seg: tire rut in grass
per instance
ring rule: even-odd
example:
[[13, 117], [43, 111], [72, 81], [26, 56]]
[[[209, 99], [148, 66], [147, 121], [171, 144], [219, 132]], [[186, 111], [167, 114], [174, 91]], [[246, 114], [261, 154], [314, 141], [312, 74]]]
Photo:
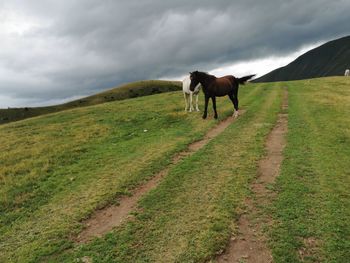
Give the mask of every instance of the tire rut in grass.
[[247, 208], [246, 213], [241, 216], [238, 222], [238, 236], [232, 237], [224, 253], [218, 256], [217, 262], [247, 262], [262, 263], [273, 262], [271, 253], [267, 246], [267, 242], [266, 237], [262, 234], [261, 223], [268, 224], [268, 222], [261, 222], [266, 219], [259, 218], [260, 210], [258, 206], [267, 204], [272, 194], [268, 187], [275, 179], [279, 174], [283, 157], [282, 153], [286, 143], [285, 138], [288, 126], [288, 115], [285, 113], [288, 107], [288, 95], [286, 88], [283, 94], [282, 111], [278, 116], [277, 123], [268, 136], [265, 144], [267, 153], [266, 157], [259, 162], [258, 171], [258, 177], [251, 186], [251, 188], [256, 200], [250, 199], [245, 200], [245, 204]]
[[[150, 180], [133, 191], [132, 196], [124, 196], [119, 199], [119, 205], [108, 206], [95, 212], [92, 216], [83, 223], [85, 227], [81, 233], [77, 237], [73, 238], [76, 243], [86, 243], [92, 240], [93, 238], [102, 236], [121, 224], [130, 217], [130, 213], [137, 207], [138, 200], [145, 194], [156, 187], [162, 179], [162, 178], [166, 176], [171, 168], [183, 159], [199, 150], [206, 145], [209, 141], [217, 136], [221, 133], [232, 123], [237, 119], [228, 117], [210, 130], [207, 133], [201, 140], [191, 143], [186, 150], [178, 153], [172, 158], [172, 163], [155, 175]], [[241, 110], [240, 113], [244, 114], [246, 110]]]

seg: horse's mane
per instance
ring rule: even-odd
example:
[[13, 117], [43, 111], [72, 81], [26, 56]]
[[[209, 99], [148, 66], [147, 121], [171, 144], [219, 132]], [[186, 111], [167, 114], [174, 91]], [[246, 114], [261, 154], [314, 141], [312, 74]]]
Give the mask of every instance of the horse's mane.
[[208, 79], [208, 77], [211, 78], [216, 78], [216, 76], [212, 75], [207, 72], [202, 72], [198, 71], [198, 74], [206, 76]]

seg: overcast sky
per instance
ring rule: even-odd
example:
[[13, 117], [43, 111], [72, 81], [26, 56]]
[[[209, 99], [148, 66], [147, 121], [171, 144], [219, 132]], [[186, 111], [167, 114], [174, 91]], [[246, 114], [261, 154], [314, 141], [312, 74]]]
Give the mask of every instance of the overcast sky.
[[187, 72], [194, 70], [208, 71], [216, 75], [231, 74], [238, 76], [254, 73], [263, 74], [273, 69], [286, 64], [307, 50], [329, 40], [350, 34], [350, 0], [266, 0], [262, 1], [240, 0], [197, 0], [139, 0], [59, 0], [0, 0], [0, 108], [52, 104], [95, 93], [118, 85], [125, 82], [146, 79], [182, 78]]

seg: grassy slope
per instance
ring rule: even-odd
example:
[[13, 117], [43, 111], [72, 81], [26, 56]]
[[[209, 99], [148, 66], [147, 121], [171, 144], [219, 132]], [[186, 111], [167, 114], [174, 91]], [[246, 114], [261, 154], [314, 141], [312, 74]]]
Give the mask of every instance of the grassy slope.
[[214, 256], [218, 251], [224, 247], [232, 229], [232, 218], [239, 216], [242, 201], [249, 192], [248, 187], [250, 182], [256, 175], [256, 165], [263, 152], [264, 139], [266, 135], [273, 126], [280, 107], [282, 89], [255, 86], [255, 92], [248, 97], [242, 97], [241, 102], [247, 106], [247, 113], [204, 148], [182, 162], [171, 170], [169, 174], [157, 188], [140, 201], [140, 209], [135, 220], [124, 225], [105, 237], [90, 244], [79, 247], [62, 255], [50, 259], [56, 262], [70, 262], [75, 259], [90, 256], [97, 262], [201, 262]]
[[129, 83], [120, 86], [88, 97], [83, 98], [59, 105], [43, 107], [10, 108], [8, 109], [0, 109], [0, 124], [2, 124], [42, 115], [61, 111], [76, 108], [94, 105], [113, 101], [145, 96], [160, 93], [179, 90], [181, 89], [181, 82], [177, 81], [148, 80], [146, 81], [141, 81]]
[[324, 78], [310, 81], [289, 82], [289, 125], [288, 142], [285, 152], [285, 160], [276, 186], [278, 195], [274, 205], [275, 226], [271, 234], [273, 252], [276, 262], [349, 262], [350, 256], [350, 160], [350, 78]]
[[[89, 214], [95, 207], [102, 206], [162, 168], [169, 162], [171, 154], [183, 148], [186, 144], [202, 135], [215, 121], [202, 121], [197, 113], [190, 115], [182, 112], [182, 99], [180, 93], [172, 93], [85, 108], [20, 122], [0, 127], [0, 143], [10, 150], [1, 152], [0, 182], [1, 206], [7, 208], [1, 213], [0, 244], [0, 261], [39, 262], [73, 262], [85, 256], [91, 256], [97, 262], [201, 262], [211, 258], [224, 247], [231, 231], [235, 227], [233, 219], [237, 218], [242, 210], [242, 201], [249, 193], [249, 183], [256, 175], [256, 165], [264, 152], [263, 145], [265, 136], [273, 126], [278, 112], [283, 86], [289, 86], [289, 132], [282, 172], [275, 186], [277, 197], [268, 213], [273, 216], [274, 226], [269, 232], [271, 239], [270, 244], [276, 262], [346, 262], [349, 257], [350, 216], [349, 179], [349, 140], [349, 78], [327, 78], [295, 82], [253, 85], [241, 89], [241, 104], [249, 111], [205, 147], [173, 168], [161, 184], [141, 201], [135, 220], [116, 229], [104, 237], [86, 245], [76, 246], [68, 241], [69, 235], [80, 230], [79, 220]], [[229, 101], [218, 101], [219, 111], [228, 115]], [[198, 132], [188, 138], [188, 129], [194, 129]], [[143, 134], [145, 128], [150, 131]]]
[[[181, 92], [175, 92], [88, 107], [52, 114], [0, 126], [0, 143], [2, 151], [0, 153], [0, 249], [0, 261], [36, 261], [42, 257], [71, 246], [68, 236], [80, 229], [79, 221], [90, 214], [93, 210], [106, 204], [119, 195], [124, 193], [164, 167], [170, 160], [173, 153], [182, 149], [189, 143], [201, 137], [217, 121], [210, 119], [204, 122], [198, 113], [187, 114], [183, 110], [184, 104]], [[220, 118], [232, 113], [232, 105], [228, 99], [224, 98], [218, 102]], [[248, 86], [240, 90], [242, 99], [253, 90]]]

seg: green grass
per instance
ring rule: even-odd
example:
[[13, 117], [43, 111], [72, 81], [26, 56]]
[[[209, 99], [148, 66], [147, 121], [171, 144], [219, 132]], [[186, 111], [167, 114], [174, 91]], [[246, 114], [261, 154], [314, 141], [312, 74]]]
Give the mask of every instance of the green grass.
[[285, 157], [281, 173], [276, 185], [278, 194], [273, 206], [275, 226], [270, 234], [275, 262], [349, 262], [350, 256], [350, 163], [350, 80], [345, 78], [323, 78], [314, 80], [287, 82], [289, 93], [289, 121], [288, 142], [284, 153]]
[[140, 81], [124, 84], [118, 87], [90, 96], [62, 104], [58, 105], [42, 107], [34, 107], [16, 108], [0, 109], [0, 124], [8, 123], [33, 117], [65, 110], [95, 105], [107, 102], [115, 101], [138, 97], [146, 96], [160, 93], [181, 90], [181, 81], [179, 81], [145, 80], [147, 81]]
[[[201, 119], [200, 113], [185, 113], [182, 92], [175, 92], [75, 109], [0, 126], [0, 144], [2, 150], [0, 154], [0, 249], [0, 261], [36, 262], [43, 257], [72, 246], [69, 237], [79, 232], [82, 226], [79, 222], [97, 208], [102, 207], [111, 202], [118, 196], [125, 194], [164, 167], [170, 162], [173, 154], [185, 148], [187, 144], [202, 137], [216, 122], [212, 117], [205, 121]], [[219, 112], [221, 119], [232, 113], [232, 105], [228, 99], [223, 99], [218, 102]], [[249, 86], [241, 89], [242, 98], [257, 91]]]
[[168, 175], [157, 188], [145, 196], [140, 203], [140, 208], [134, 220], [118, 228], [103, 238], [97, 239], [90, 244], [79, 246], [68, 252], [49, 258], [53, 262], [70, 262], [75, 259], [88, 256], [97, 262], [202, 262], [211, 258], [227, 244], [232, 228], [232, 220], [240, 214], [242, 201], [249, 192], [249, 183], [256, 175], [256, 165], [263, 152], [264, 138], [273, 126], [280, 107], [282, 89], [256, 86], [256, 92], [249, 97], [244, 97], [241, 102], [248, 105], [247, 112], [237, 121], [205, 147], [173, 168]]
[[[267, 135], [275, 124], [280, 107], [284, 86], [289, 88], [289, 127], [281, 174], [276, 183], [268, 187], [277, 193], [263, 216], [272, 218], [272, 227], [268, 227], [269, 244], [276, 262], [346, 262], [350, 257], [350, 198], [349, 194], [350, 146], [350, 80], [343, 78], [324, 78], [297, 82], [255, 84], [240, 88], [240, 104], [247, 112], [202, 149], [173, 166], [159, 185], [141, 199], [133, 220], [125, 223], [104, 236], [84, 245], [76, 245], [70, 239], [82, 229], [81, 221], [98, 208], [114, 202], [118, 196], [126, 194], [169, 164], [174, 154], [186, 148], [189, 143], [199, 139], [217, 123], [210, 115], [208, 120], [202, 120], [200, 113], [185, 113], [182, 92], [173, 92], [86, 107], [43, 116], [0, 126], [0, 252], [0, 262], [81, 262], [81, 258], [88, 257], [97, 262], [204, 262], [214, 259], [216, 254], [225, 247], [231, 235], [237, 235], [236, 223], [243, 210], [244, 199], [251, 194], [249, 186], [257, 175], [257, 164], [265, 153], [264, 144]], [[217, 102], [220, 119], [232, 114], [232, 105], [226, 97]]]

